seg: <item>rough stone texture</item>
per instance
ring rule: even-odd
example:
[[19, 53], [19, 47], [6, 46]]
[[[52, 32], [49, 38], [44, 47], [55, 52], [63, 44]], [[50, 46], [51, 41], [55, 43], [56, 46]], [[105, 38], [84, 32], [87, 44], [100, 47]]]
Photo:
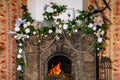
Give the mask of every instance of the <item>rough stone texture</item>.
[[42, 40], [41, 44], [37, 43], [37, 39], [36, 36], [31, 37], [26, 43], [25, 41], [25, 49], [28, 63], [28, 67], [26, 68], [25, 69], [25, 74], [24, 79], [27, 80], [46, 80], [48, 72], [48, 61], [52, 58], [56, 56], [60, 56], [61, 55], [66, 57], [70, 59], [72, 63], [72, 73], [70, 73], [74, 76], [74, 80], [96, 80], [96, 58], [95, 54], [96, 54], [94, 50], [93, 45], [95, 41], [95, 40], [94, 36], [90, 35], [86, 35], [80, 32], [74, 34], [70, 37], [63, 35], [60, 36], [60, 40], [51, 41], [53, 40], [53, 36], [49, 36]]

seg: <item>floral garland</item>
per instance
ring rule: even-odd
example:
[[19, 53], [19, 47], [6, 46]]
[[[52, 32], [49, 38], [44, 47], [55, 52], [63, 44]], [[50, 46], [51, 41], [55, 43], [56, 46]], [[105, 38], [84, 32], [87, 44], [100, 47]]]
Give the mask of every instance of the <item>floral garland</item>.
[[41, 41], [41, 37], [46, 37], [52, 33], [55, 33], [55, 38], [56, 40], [60, 40], [59, 34], [60, 35], [62, 35], [63, 31], [69, 35], [70, 37], [72, 33], [73, 33], [81, 31], [85, 33], [86, 34], [94, 34], [96, 37], [95, 48], [98, 54], [101, 50], [105, 49], [104, 48], [104, 41], [106, 37], [105, 38], [106, 28], [107, 30], [106, 24], [103, 19], [103, 17], [100, 12], [94, 13], [90, 11], [84, 11], [80, 12], [80, 13], [75, 19], [71, 20], [68, 20], [67, 22], [57, 17], [61, 14], [66, 11], [67, 7], [68, 6], [62, 5], [58, 5], [54, 3], [50, 3], [50, 4], [45, 6], [44, 10], [45, 10], [43, 14], [45, 20], [50, 22], [50, 21], [55, 23], [49, 26], [45, 26], [39, 27], [39, 25], [36, 21], [31, 18], [30, 14], [26, 8], [27, 7], [23, 5], [23, 7], [22, 7], [25, 13], [24, 13], [22, 17], [17, 19], [16, 22], [14, 31], [10, 31], [9, 33], [14, 35], [15, 40], [16, 38], [17, 46], [17, 53], [18, 51], [17, 58], [17, 71], [19, 78], [23, 79], [23, 65], [27, 66], [26, 65], [26, 59], [24, 50], [23, 43], [25, 39], [31, 37], [29, 36], [37, 35], [39, 44]]

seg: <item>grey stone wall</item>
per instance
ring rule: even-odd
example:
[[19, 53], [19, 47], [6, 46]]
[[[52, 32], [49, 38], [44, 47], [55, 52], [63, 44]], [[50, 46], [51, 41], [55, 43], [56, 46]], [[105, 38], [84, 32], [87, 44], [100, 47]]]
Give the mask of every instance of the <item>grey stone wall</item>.
[[71, 60], [72, 62], [72, 75], [74, 75], [74, 80], [96, 80], [96, 58], [94, 48], [93, 46], [95, 41], [95, 37], [92, 35], [86, 35], [81, 32], [77, 33], [74, 33], [71, 37], [63, 35], [60, 36], [60, 40], [54, 40], [53, 42], [54, 34], [47, 37], [43, 39], [41, 43], [38, 43], [37, 41], [37, 37], [35, 36], [32, 37], [24, 43], [26, 55], [27, 57], [28, 65], [25, 69], [24, 67], [24, 79], [27, 80], [46, 80], [46, 79], [48, 72], [48, 61], [55, 56], [59, 56], [60, 55], [65, 56]]

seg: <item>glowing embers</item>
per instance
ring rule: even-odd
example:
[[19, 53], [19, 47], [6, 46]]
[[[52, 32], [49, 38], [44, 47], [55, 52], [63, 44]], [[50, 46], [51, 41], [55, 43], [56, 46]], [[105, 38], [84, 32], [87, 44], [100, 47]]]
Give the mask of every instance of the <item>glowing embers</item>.
[[58, 74], [62, 73], [62, 71], [60, 67], [61, 66], [61, 62], [57, 62], [59, 63], [56, 65], [52, 64], [52, 67], [49, 72], [48, 75], [60, 75]]

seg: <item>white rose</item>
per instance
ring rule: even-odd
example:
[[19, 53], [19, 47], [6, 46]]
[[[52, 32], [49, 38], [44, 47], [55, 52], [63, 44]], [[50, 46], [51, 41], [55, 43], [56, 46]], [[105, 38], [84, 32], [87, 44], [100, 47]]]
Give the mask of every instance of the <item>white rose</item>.
[[33, 31], [33, 34], [36, 34], [36, 31]]
[[19, 27], [15, 27], [15, 31], [17, 32], [21, 30], [20, 29]]
[[100, 50], [100, 48], [97, 48], [97, 50]]
[[18, 71], [22, 70], [22, 66], [20, 65], [18, 65], [17, 70]]
[[91, 28], [93, 27], [93, 24], [91, 23], [89, 23], [88, 27]]
[[53, 13], [54, 12], [53, 7], [52, 9], [49, 5], [46, 10], [46, 12], [51, 13]]
[[66, 24], [64, 24], [63, 27], [63, 29], [67, 30], [68, 29], [68, 25]]
[[26, 33], [29, 33], [30, 31], [29, 27], [28, 29], [27, 27], [25, 30]]
[[95, 25], [92, 29], [95, 31], [97, 29]]
[[77, 28], [76, 30], [75, 28], [74, 32], [78, 32]]
[[49, 29], [49, 33], [52, 33], [54, 31], [50, 30]]
[[29, 35], [27, 35], [26, 38], [29, 38]]
[[23, 27], [26, 28], [27, 26], [27, 24], [23, 24]]
[[22, 57], [21, 54], [18, 54], [17, 57], [19, 59]]
[[28, 27], [30, 24], [30, 22], [27, 22]]
[[23, 49], [19, 48], [18, 52], [21, 53], [23, 52]]
[[103, 39], [104, 38], [99, 37], [97, 40], [97, 42], [102, 43]]
[[22, 46], [22, 43], [17, 44], [20, 46]]

